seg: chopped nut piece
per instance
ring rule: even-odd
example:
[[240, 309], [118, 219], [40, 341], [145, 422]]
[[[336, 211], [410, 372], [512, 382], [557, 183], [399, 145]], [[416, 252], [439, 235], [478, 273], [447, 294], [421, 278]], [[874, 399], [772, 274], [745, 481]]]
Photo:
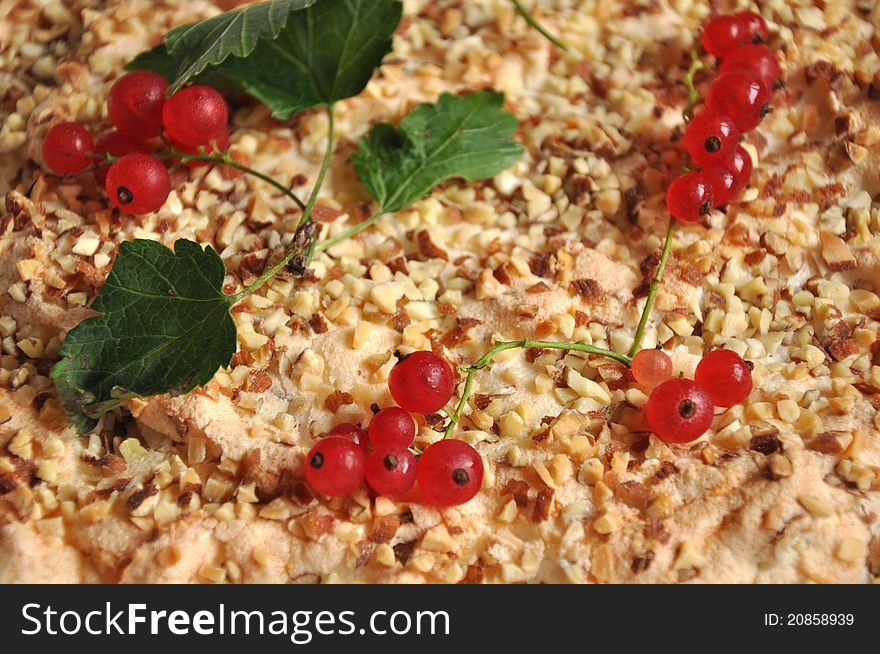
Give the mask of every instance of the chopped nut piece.
[[814, 518], [821, 518], [828, 517], [834, 514], [834, 510], [831, 504], [822, 499], [811, 496], [804, 495], [797, 498], [802, 507], [808, 511]]
[[696, 544], [688, 540], [684, 540], [679, 546], [673, 566], [673, 570], [697, 569], [703, 567], [706, 563], [705, 557], [699, 553]]
[[224, 568], [211, 564], [205, 563], [198, 569], [198, 576], [202, 579], [210, 583], [221, 583], [225, 581], [227, 572]]
[[822, 246], [822, 255], [830, 270], [835, 272], [853, 269], [857, 266], [856, 260], [846, 242], [830, 232], [821, 230], [820, 235]]
[[545, 521], [549, 518], [555, 493], [552, 489], [547, 489], [539, 492], [536, 501], [534, 511], [532, 515], [532, 521], [538, 523]]
[[839, 543], [835, 551], [835, 556], [842, 561], [855, 565], [862, 564], [865, 560], [867, 552], [864, 542], [862, 540], [854, 538], [847, 538]]

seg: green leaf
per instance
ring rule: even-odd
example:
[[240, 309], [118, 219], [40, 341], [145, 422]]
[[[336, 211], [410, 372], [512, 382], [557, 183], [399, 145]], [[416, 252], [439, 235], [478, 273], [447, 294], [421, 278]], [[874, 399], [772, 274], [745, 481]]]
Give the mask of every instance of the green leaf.
[[[264, 102], [278, 119], [284, 120], [305, 109], [325, 105], [359, 94], [366, 86], [375, 71], [392, 48], [392, 37], [402, 17], [402, 3], [398, 0], [321, 0], [306, 9], [290, 13], [283, 28], [274, 34], [263, 34], [249, 50], [224, 50], [226, 56], [203, 66], [191, 67], [188, 62], [192, 57], [187, 48], [194, 41], [190, 37], [171, 40], [178, 28], [170, 33], [165, 43], [139, 55], [128, 64], [128, 70], [151, 70], [162, 75], [172, 83], [172, 90], [191, 78], [215, 86], [235, 86]], [[205, 30], [194, 31], [209, 20], [189, 27], [191, 34], [202, 34]], [[205, 51], [204, 40], [197, 42], [196, 53]]]
[[165, 43], [168, 53], [177, 59], [177, 69], [169, 90], [170, 95], [209, 66], [220, 64], [231, 56], [242, 58], [251, 55], [259, 39], [273, 39], [278, 36], [292, 13], [307, 8], [317, 0], [272, 0], [229, 11], [205, 20], [173, 28], [166, 36]]
[[229, 59], [218, 71], [238, 81], [243, 89], [269, 106], [277, 119], [286, 119], [305, 109], [332, 103], [359, 94], [366, 86], [375, 71], [392, 48], [392, 37], [402, 17], [402, 3], [398, 0], [322, 0], [306, 10], [293, 15], [275, 40], [262, 40], [250, 56], [243, 59]]
[[168, 53], [166, 46], [163, 42], [150, 50], [140, 53], [125, 66], [127, 71], [147, 70], [152, 71], [162, 76], [170, 83], [175, 80], [180, 64], [180, 59], [175, 57]]
[[222, 260], [212, 248], [203, 249], [195, 242], [183, 239], [177, 241], [173, 252], [162, 244], [146, 239], [123, 243], [110, 274], [91, 307], [102, 314], [86, 319], [69, 332], [61, 349], [62, 358], [50, 372], [72, 424], [82, 432], [95, 427], [97, 418], [126, 399], [167, 393], [182, 394], [208, 382], [219, 368], [228, 364], [236, 348], [236, 329], [229, 312], [231, 298], [222, 292], [225, 270]]
[[473, 181], [488, 178], [508, 168], [521, 157], [524, 148], [511, 138], [518, 126], [517, 118], [502, 109], [503, 95], [495, 92], [483, 91], [463, 96], [441, 95], [438, 105], [420, 104], [396, 128], [387, 123], [376, 124], [359, 143], [359, 151], [352, 157], [357, 174], [369, 192], [379, 203], [381, 212], [393, 212], [404, 208], [430, 193], [434, 186], [454, 176]]

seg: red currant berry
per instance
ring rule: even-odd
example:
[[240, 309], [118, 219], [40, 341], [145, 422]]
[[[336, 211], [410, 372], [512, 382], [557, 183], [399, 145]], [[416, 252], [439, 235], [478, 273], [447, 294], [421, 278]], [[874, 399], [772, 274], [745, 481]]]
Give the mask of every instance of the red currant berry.
[[377, 412], [371, 420], [368, 426], [369, 441], [374, 445], [385, 444], [395, 444], [405, 447], [409, 446], [413, 441], [416, 429], [415, 423], [411, 415], [406, 411], [398, 407], [388, 407]]
[[707, 22], [703, 29], [701, 40], [705, 50], [716, 57], [722, 58], [731, 52], [747, 43], [749, 39], [746, 31], [746, 27], [737, 17], [730, 15], [720, 15]]
[[371, 489], [380, 495], [392, 498], [400, 497], [412, 488], [416, 478], [416, 462], [413, 454], [404, 446], [392, 444], [384, 444], [379, 446], [367, 457], [365, 471], [366, 480]]
[[337, 436], [322, 438], [308, 453], [305, 463], [305, 477], [310, 486], [319, 493], [326, 496], [339, 497], [348, 495], [358, 488], [364, 479], [365, 455], [361, 447], [348, 438]]
[[163, 123], [166, 131], [173, 141], [192, 147], [208, 144], [213, 139], [218, 139], [227, 131], [228, 109], [225, 100], [217, 91], [210, 87], [202, 85], [197, 85], [180, 90], [166, 101], [162, 111]]
[[709, 110], [730, 116], [741, 134], [750, 131], [759, 125], [762, 119], [770, 110], [771, 93], [763, 82], [751, 72], [743, 71], [733, 71], [717, 77], [710, 86], [706, 98], [706, 106]]
[[748, 45], [730, 54], [723, 62], [719, 70], [719, 74], [723, 75], [730, 72], [739, 71], [749, 72], [757, 76], [765, 85], [769, 89], [773, 89], [781, 84], [782, 71], [774, 53], [765, 46], [761, 45]]
[[359, 426], [351, 423], [340, 423], [332, 428], [327, 434], [327, 436], [338, 436], [348, 438], [360, 446], [366, 453], [369, 448], [369, 440], [366, 431]]
[[733, 172], [735, 177], [735, 182], [733, 190], [735, 197], [739, 195], [749, 184], [751, 177], [753, 166], [752, 160], [750, 154], [742, 146], [738, 146], [725, 166]]
[[[94, 147], [94, 152], [101, 155], [109, 154], [114, 157], [119, 158], [127, 154], [138, 152], [146, 154], [151, 153], [151, 149], [146, 144], [142, 142], [127, 136], [117, 131], [111, 131], [98, 140]], [[105, 184], [108, 169], [110, 165], [99, 168], [95, 172], [96, 176], [102, 185]]]
[[638, 351], [633, 357], [631, 364], [631, 371], [636, 381], [640, 384], [651, 387], [656, 386], [670, 378], [672, 371], [672, 362], [669, 356], [661, 350], [655, 349], [644, 349]]
[[745, 11], [734, 14], [734, 17], [738, 19], [744, 28], [746, 40], [753, 43], [766, 43], [769, 37], [769, 30], [762, 16], [754, 12], [749, 11]]
[[731, 350], [719, 349], [707, 353], [698, 364], [695, 374], [695, 381], [703, 387], [711, 398], [714, 404], [721, 407], [729, 407], [744, 401], [750, 393], [753, 385], [750, 368], [740, 356]]
[[162, 129], [162, 114], [168, 83], [158, 74], [148, 71], [136, 71], [125, 74], [114, 83], [109, 92], [107, 99], [108, 116], [115, 127], [122, 133], [134, 138], [146, 140], [159, 135]]
[[726, 116], [709, 111], [703, 111], [695, 116], [688, 124], [685, 131], [683, 141], [686, 149], [693, 160], [700, 167], [708, 166], [722, 162], [731, 154], [738, 144], [739, 140], [739, 133], [732, 119]]
[[94, 143], [92, 137], [83, 125], [75, 122], [63, 122], [55, 125], [46, 132], [42, 146], [42, 154], [45, 164], [53, 171], [60, 174], [71, 174], [81, 172], [95, 161], [88, 154], [94, 151]]
[[441, 440], [429, 446], [420, 457], [417, 467], [417, 475], [419, 486], [426, 504], [443, 507], [462, 504], [473, 498], [481, 488], [484, 470], [481, 458], [473, 447], [461, 440]]
[[719, 207], [725, 205], [734, 200], [739, 194], [735, 191], [736, 183], [736, 176], [728, 167], [721, 165], [715, 165], [703, 169], [701, 173], [712, 189], [713, 201], [714, 205]]
[[169, 173], [159, 160], [149, 155], [140, 153], [133, 153], [124, 156], [110, 166], [106, 176], [105, 188], [111, 203], [122, 211], [133, 214], [144, 214], [156, 211], [163, 205], [171, 190], [171, 183]]
[[454, 388], [454, 377], [452, 369], [442, 357], [430, 351], [419, 351], [410, 355], [395, 365], [389, 376], [388, 385], [392, 397], [399, 406], [413, 413], [430, 414], [444, 407], [451, 399]]
[[696, 222], [704, 215], [708, 214], [713, 206], [712, 188], [700, 173], [694, 171], [678, 177], [669, 186], [666, 197], [666, 204], [671, 214], [676, 218], [684, 222]]
[[673, 443], [686, 443], [697, 439], [707, 431], [713, 419], [714, 406], [708, 393], [703, 387], [693, 381], [685, 379], [670, 379], [654, 389], [646, 405], [647, 420], [653, 432], [662, 440]]
[[[207, 144], [199, 146], [190, 146], [180, 143], [175, 142], [174, 147], [177, 151], [185, 154], [213, 156], [220, 152], [225, 151], [229, 145], [229, 133], [226, 129], [221, 135], [210, 140]], [[211, 165], [207, 162], [191, 160], [186, 162], [185, 165], [191, 168], [196, 168]], [[179, 162], [179, 159], [175, 158], [175, 163]]]

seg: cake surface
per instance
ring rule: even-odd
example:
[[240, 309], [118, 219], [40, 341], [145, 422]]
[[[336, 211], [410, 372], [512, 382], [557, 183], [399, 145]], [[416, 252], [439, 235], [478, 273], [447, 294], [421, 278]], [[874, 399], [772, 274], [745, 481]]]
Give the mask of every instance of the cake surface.
[[[339, 421], [367, 422], [373, 405], [391, 405], [386, 382], [397, 352], [434, 349], [459, 366], [474, 362], [498, 339], [579, 340], [625, 352], [633, 336], [666, 229], [665, 189], [678, 171], [687, 60], [714, 2], [559, 0], [539, 3], [541, 21], [572, 47], [563, 53], [527, 26], [507, 0], [407, 0], [392, 52], [363, 94], [336, 106], [338, 146], [319, 202], [327, 236], [368, 217], [371, 203], [349, 161], [358, 139], [377, 121], [397, 122], [416, 105], [447, 93], [495, 88], [521, 123], [516, 137], [527, 149], [519, 164], [484, 183], [447, 182], [429, 197], [318, 255], [307, 278], [283, 274], [234, 308], [240, 350], [207, 386], [183, 396], [138, 399], [106, 416], [96, 434], [81, 436], [68, 426], [48, 374], [66, 333], [87, 316], [121, 242], [144, 237], [172, 246], [179, 237], [214, 246], [225, 262], [228, 284], [247, 283], [282, 256], [299, 211], [260, 180], [209, 167], [175, 173], [173, 192], [160, 212], [134, 217], [113, 212], [93, 179], [47, 177], [40, 166], [41, 137], [52, 122], [77, 119], [98, 131], [107, 124], [105, 95], [128, 61], [177, 25], [214, 15], [235, 2], [0, 0], [0, 190], [6, 195], [0, 227], [0, 582], [598, 583], [866, 583], [880, 578], [880, 204], [880, 7], [870, 2], [761, 1], [786, 78], [772, 112], [744, 143], [756, 163], [751, 185], [741, 200], [679, 231], [643, 344], [661, 344], [686, 377], [709, 348], [726, 346], [753, 363], [754, 390], [746, 403], [717, 415], [708, 434], [684, 447], [664, 443], [648, 431], [643, 415], [646, 394], [619, 363], [575, 353], [510, 350], [476, 376], [476, 392], [455, 435], [477, 447], [487, 469], [482, 490], [471, 502], [447, 510], [373, 497], [364, 489], [347, 499], [315, 498], [303, 481], [303, 457], [317, 438]], [[327, 136], [327, 116], [313, 111], [281, 123], [257, 102], [235, 99], [230, 148], [243, 161], [306, 193], [317, 174]], [[439, 440], [440, 415], [420, 419], [417, 445]]]

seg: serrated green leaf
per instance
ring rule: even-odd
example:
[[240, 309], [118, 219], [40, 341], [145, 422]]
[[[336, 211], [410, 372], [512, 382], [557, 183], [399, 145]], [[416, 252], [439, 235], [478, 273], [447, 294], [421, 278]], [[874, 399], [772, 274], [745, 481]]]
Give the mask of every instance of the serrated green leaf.
[[[158, 73], [170, 83], [175, 79], [181, 60], [168, 53], [165, 44], [160, 44], [152, 49], [139, 54], [125, 66], [126, 71], [148, 70]], [[209, 68], [189, 80], [191, 82], [210, 86], [222, 93], [238, 92], [242, 90], [240, 84], [235, 80], [222, 74], [222, 66]]]
[[[385, 55], [391, 51], [393, 34], [402, 17], [402, 3], [398, 0], [321, 0], [309, 8], [291, 13], [284, 27], [273, 37], [261, 37], [246, 56], [227, 57], [198, 70], [198, 82], [227, 86], [231, 83], [265, 103], [276, 118], [284, 120], [305, 109], [325, 105], [359, 94], [364, 89]], [[178, 39], [173, 47], [169, 42], [137, 56], [126, 66], [130, 70], [153, 70], [172, 82], [181, 80], [180, 71], [187, 68], [187, 52]], [[191, 70], [188, 78], [196, 79]]]
[[229, 312], [232, 300], [221, 291], [225, 270], [222, 260], [211, 247], [204, 249], [195, 242], [183, 239], [177, 241], [173, 252], [162, 244], [146, 239], [123, 243], [110, 274], [91, 307], [102, 314], [86, 319], [69, 332], [61, 349], [62, 358], [52, 369], [51, 376], [72, 423], [82, 432], [94, 427], [96, 418], [126, 399], [167, 393], [182, 394], [208, 382], [219, 368], [228, 364], [236, 348], [236, 329]]
[[402, 3], [397, 0], [322, 0], [307, 10], [294, 14], [275, 40], [261, 40], [251, 56], [243, 59], [230, 59], [219, 69], [223, 74], [233, 77], [245, 91], [264, 102], [278, 119], [286, 119], [303, 110], [316, 106], [327, 105], [358, 94], [364, 89], [384, 57], [392, 48], [392, 36], [402, 17]]
[[168, 53], [177, 60], [177, 68], [168, 93], [173, 93], [191, 79], [203, 72], [208, 66], [220, 64], [231, 56], [240, 58], [250, 56], [260, 39], [275, 39], [284, 27], [292, 13], [307, 8], [317, 0], [271, 0], [271, 1], [248, 6], [226, 12], [208, 19], [174, 28], [166, 35], [165, 44]]
[[180, 66], [180, 59], [169, 54], [164, 43], [162, 43], [151, 49], [140, 53], [125, 66], [125, 69], [129, 71], [146, 70], [152, 71], [160, 75], [170, 83], [176, 78], [177, 72]]
[[353, 160], [356, 171], [363, 184], [379, 204], [381, 212], [393, 212], [404, 208], [430, 193], [434, 186], [452, 177], [461, 177], [469, 181], [491, 177], [508, 168], [521, 157], [524, 148], [511, 138], [518, 126], [517, 118], [502, 109], [503, 95], [495, 92], [483, 91], [463, 96], [443, 94], [437, 104], [420, 104], [397, 127], [387, 123], [376, 124], [361, 141]]

